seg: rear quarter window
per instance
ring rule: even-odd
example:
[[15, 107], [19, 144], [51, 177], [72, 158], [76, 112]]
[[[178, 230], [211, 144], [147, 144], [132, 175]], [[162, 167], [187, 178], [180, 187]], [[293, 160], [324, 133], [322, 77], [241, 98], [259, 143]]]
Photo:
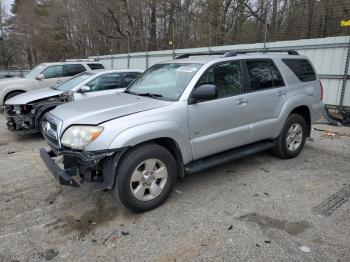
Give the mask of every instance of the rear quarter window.
[[102, 64], [94, 63], [91, 63], [87, 64], [90, 69], [92, 70], [105, 69], [103, 65]]
[[316, 79], [316, 74], [312, 66], [308, 60], [304, 59], [282, 59], [282, 60], [290, 69], [297, 77], [300, 81], [304, 82], [315, 81]]

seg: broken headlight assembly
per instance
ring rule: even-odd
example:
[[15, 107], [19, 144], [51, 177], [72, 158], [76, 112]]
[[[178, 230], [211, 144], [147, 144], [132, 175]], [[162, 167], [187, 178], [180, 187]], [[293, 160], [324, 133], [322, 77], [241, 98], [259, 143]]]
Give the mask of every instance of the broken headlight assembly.
[[95, 140], [101, 134], [103, 130], [103, 127], [97, 126], [90, 126], [76, 125], [68, 128], [64, 133], [61, 140], [61, 144], [72, 149], [83, 150], [85, 146], [89, 144]]

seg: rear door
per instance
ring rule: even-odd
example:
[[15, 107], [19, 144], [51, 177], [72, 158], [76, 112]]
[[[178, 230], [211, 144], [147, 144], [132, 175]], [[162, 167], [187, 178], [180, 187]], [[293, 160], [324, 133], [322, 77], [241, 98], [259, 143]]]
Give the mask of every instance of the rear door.
[[243, 76], [242, 65], [240, 61], [236, 60], [235, 61], [221, 62], [210, 67], [203, 75], [197, 84], [195, 88], [201, 85], [208, 84], [215, 84], [218, 89], [218, 98], [213, 100], [200, 102], [194, 104], [188, 105], [189, 119], [190, 138], [192, 146], [192, 152], [194, 160], [246, 144], [250, 142], [250, 105], [246, 98], [245, 92], [246, 92]]
[[278, 118], [283, 106], [289, 95], [288, 90], [281, 74], [273, 60], [269, 59], [250, 59], [245, 61], [245, 68], [248, 81], [248, 95], [251, 107], [252, 138], [252, 142], [272, 138], [273, 134], [276, 133], [276, 129], [278, 125]]

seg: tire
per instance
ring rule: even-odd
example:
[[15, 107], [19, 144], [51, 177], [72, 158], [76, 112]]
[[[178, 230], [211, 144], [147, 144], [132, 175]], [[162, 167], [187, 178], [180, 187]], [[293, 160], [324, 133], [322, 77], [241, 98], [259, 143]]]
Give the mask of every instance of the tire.
[[5, 103], [5, 102], [11, 98], [23, 93], [24, 92], [18, 91], [14, 91], [16, 92], [13, 92], [7, 95], [6, 96], [4, 100], [4, 105]]
[[44, 117], [46, 113], [45, 111], [44, 113], [42, 113], [38, 121], [38, 126], [37, 128], [39, 131], [41, 135], [43, 132], [42, 127], [42, 123], [44, 119]]
[[291, 114], [287, 119], [284, 127], [281, 133], [277, 139], [276, 144], [272, 151], [276, 155], [284, 159], [289, 159], [294, 158], [298, 156], [302, 150], [305, 144], [307, 131], [307, 125], [305, 119], [301, 115], [295, 114]]
[[113, 191], [115, 197], [128, 209], [138, 213], [153, 209], [164, 203], [174, 189], [177, 178], [177, 169], [176, 162], [173, 156], [168, 150], [161, 146], [156, 144], [146, 144], [134, 148], [127, 152], [122, 158], [117, 170], [117, 179]]

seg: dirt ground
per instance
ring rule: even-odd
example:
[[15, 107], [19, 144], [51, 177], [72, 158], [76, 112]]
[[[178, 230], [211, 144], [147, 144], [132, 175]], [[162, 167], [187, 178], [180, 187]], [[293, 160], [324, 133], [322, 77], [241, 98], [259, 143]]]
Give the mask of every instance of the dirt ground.
[[312, 133], [313, 141], [308, 141], [304, 150], [298, 158], [290, 160], [282, 160], [265, 153], [250, 157], [195, 175], [180, 179], [175, 191], [166, 203], [157, 209], [143, 214], [133, 214], [115, 202], [110, 192], [91, 193], [86, 187], [77, 189], [60, 186], [43, 164], [37, 150], [46, 144], [40, 136], [15, 137], [6, 130], [4, 116], [0, 112], [0, 261], [208, 261], [350, 261], [350, 145], [350, 128], [316, 124]]

